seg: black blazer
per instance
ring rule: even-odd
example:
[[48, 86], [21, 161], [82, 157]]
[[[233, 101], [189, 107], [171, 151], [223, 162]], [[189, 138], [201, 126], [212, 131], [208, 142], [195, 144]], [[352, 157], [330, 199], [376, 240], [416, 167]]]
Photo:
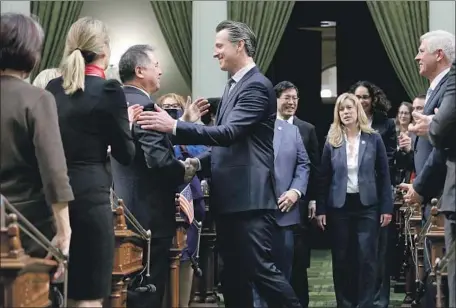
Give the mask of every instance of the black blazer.
[[395, 155], [397, 151], [397, 139], [396, 128], [394, 120], [389, 118], [385, 115], [377, 113], [374, 113], [372, 121], [372, 128], [378, 132], [381, 136], [386, 149], [391, 180], [392, 185], [395, 181], [395, 174], [394, 167]]
[[273, 147], [274, 125], [276, 118], [276, 97], [271, 83], [255, 66], [244, 75], [242, 79], [234, 86], [229, 95], [225, 95], [220, 102], [215, 126], [206, 126], [178, 121], [176, 132], [176, 144], [191, 144], [212, 145], [212, 150], [199, 157], [203, 168], [211, 168], [212, 177], [211, 195], [212, 209], [221, 214], [263, 209], [277, 210], [277, 197], [275, 192], [274, 175], [274, 151]]
[[[143, 130], [140, 126], [135, 124], [132, 129], [136, 150], [136, 154], [132, 164], [125, 166], [112, 159], [111, 166], [116, 194], [123, 199], [126, 205], [138, 221], [146, 230], [150, 229], [153, 238], [171, 237], [175, 235], [176, 224], [175, 219], [176, 210], [175, 201], [175, 194], [179, 185], [183, 184], [185, 168], [175, 157], [173, 147], [168, 134], [150, 130]], [[123, 87], [128, 102], [132, 105], [137, 104], [144, 106], [144, 110], [154, 111], [154, 105], [150, 98], [140, 90], [130, 87]]]
[[454, 139], [456, 132], [456, 61], [454, 61], [452, 67], [448, 76], [448, 80], [444, 96], [438, 112], [434, 117], [429, 129], [430, 141], [439, 150], [444, 151], [447, 157], [446, 164], [447, 171], [442, 198], [443, 200], [441, 207], [441, 211], [454, 214], [456, 211], [456, 146]]
[[[438, 148], [434, 148], [430, 141], [426, 138], [416, 137], [414, 145], [415, 152], [414, 156], [415, 168], [417, 175], [413, 183], [413, 187], [418, 194], [424, 197], [424, 201], [427, 202], [432, 198], [437, 197], [441, 192], [444, 184], [446, 173], [446, 155], [445, 151]], [[443, 100], [448, 80], [448, 75], [447, 73], [437, 85], [426, 103], [423, 113], [426, 115], [434, 115], [434, 108], [439, 108]]]
[[70, 205], [76, 207], [110, 202], [109, 198], [112, 179], [110, 174], [106, 167], [107, 155], [107, 147], [111, 145], [111, 155], [122, 164], [129, 164], [133, 158], [135, 149], [129, 128], [126, 100], [119, 82], [112, 80], [107, 81], [97, 76], [85, 76], [85, 86], [84, 91], [80, 90], [72, 95], [65, 94], [62, 84], [62, 77], [50, 81], [46, 88], [54, 95], [57, 105], [60, 130], [68, 168], [68, 172], [75, 199]]
[[[294, 116], [293, 119], [293, 124], [298, 127], [300, 134], [306, 150], [308, 154], [311, 165], [309, 179], [309, 183], [307, 188], [307, 192], [303, 199], [307, 203], [311, 200], [316, 200], [317, 196], [316, 189], [317, 189], [318, 169], [319, 169], [321, 156], [320, 155], [319, 145], [314, 125], [313, 125]], [[307, 211], [305, 211], [305, 214], [307, 218]]]

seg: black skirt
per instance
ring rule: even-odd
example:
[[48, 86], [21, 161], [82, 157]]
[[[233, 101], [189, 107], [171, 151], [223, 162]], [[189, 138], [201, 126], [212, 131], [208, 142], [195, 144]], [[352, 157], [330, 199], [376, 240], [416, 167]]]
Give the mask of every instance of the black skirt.
[[115, 239], [114, 234], [113, 216], [110, 203], [106, 202], [99, 204], [88, 203], [86, 198], [85, 202], [79, 202], [76, 200], [70, 203], [70, 221], [72, 232], [70, 247], [69, 264], [69, 273], [68, 298], [75, 300], [90, 300], [101, 299], [109, 296], [111, 292], [111, 284], [114, 254]]

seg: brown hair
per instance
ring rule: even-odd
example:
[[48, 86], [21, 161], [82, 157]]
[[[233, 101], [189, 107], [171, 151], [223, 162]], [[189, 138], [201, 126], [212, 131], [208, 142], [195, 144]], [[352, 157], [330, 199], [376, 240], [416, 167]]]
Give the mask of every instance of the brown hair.
[[12, 13], [6, 13], [1, 15], [0, 39], [1, 43], [0, 66], [1, 70], [9, 69], [23, 72], [30, 73], [33, 69], [40, 61], [42, 48], [44, 39], [44, 32], [40, 24], [33, 18], [22, 14]]

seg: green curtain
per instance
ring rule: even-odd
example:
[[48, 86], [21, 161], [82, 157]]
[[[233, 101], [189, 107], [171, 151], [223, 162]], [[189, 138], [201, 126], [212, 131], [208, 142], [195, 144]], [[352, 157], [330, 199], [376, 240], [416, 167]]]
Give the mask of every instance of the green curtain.
[[191, 90], [192, 84], [192, 1], [151, 1], [151, 4], [156, 16], [158, 23], [175, 62], [181, 73], [184, 80]]
[[31, 75], [31, 80], [33, 80], [38, 73], [45, 69], [50, 68], [58, 67], [62, 59], [67, 34], [71, 25], [78, 19], [84, 2], [82, 1], [31, 1], [31, 14], [37, 16], [39, 21], [43, 28], [45, 33], [45, 39], [43, 48], [41, 61], [38, 67], [35, 68]]
[[266, 73], [277, 49], [293, 9], [295, 1], [228, 1], [228, 19], [238, 21], [245, 23], [256, 33], [258, 42], [257, 47], [257, 53], [255, 59], [255, 63], [263, 73]]
[[418, 49], [420, 36], [429, 31], [429, 1], [366, 1], [381, 39], [391, 62], [408, 95], [412, 99], [418, 95], [425, 94], [428, 87], [428, 83], [424, 78], [420, 76], [416, 62], [414, 60]]

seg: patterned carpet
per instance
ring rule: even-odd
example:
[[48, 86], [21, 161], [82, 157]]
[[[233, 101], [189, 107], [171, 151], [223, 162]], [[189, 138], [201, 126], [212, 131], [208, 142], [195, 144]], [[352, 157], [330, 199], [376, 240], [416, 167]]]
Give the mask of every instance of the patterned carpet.
[[[336, 307], [333, 285], [332, 274], [332, 269], [331, 254], [329, 250], [312, 250], [311, 268], [308, 269], [309, 285], [310, 299], [309, 308], [319, 307], [323, 307], [327, 308]], [[400, 307], [405, 294], [398, 294], [391, 291], [391, 298], [390, 307]], [[191, 307], [214, 307], [213, 305], [203, 304], [192, 304]], [[218, 307], [224, 307], [223, 302], [223, 296], [219, 296], [222, 300]]]

